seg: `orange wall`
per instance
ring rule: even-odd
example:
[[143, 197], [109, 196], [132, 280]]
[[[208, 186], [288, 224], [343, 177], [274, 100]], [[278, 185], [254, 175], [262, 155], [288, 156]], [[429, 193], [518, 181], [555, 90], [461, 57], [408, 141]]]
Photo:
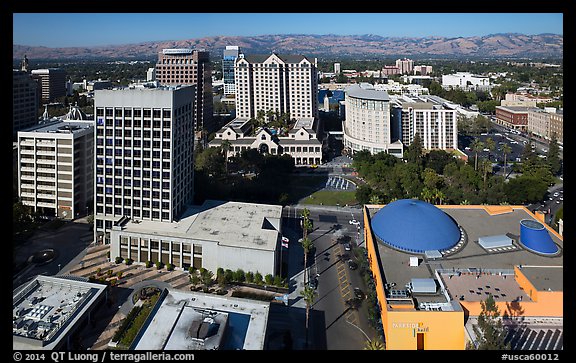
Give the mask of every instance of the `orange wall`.
[[528, 279], [521, 271], [518, 267], [519, 266], [514, 266], [514, 271], [515, 279], [518, 284], [524, 291], [534, 302], [538, 302], [538, 291]]
[[387, 311], [388, 316], [387, 323], [384, 327], [386, 339], [386, 350], [417, 350], [417, 342], [416, 333], [421, 331], [424, 335], [424, 350], [465, 350], [464, 311], [443, 312], [421, 311]]

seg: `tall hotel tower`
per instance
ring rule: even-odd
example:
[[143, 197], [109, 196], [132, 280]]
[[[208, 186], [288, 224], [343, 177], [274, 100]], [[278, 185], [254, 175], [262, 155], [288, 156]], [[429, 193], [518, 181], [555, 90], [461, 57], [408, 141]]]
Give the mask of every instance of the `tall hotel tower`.
[[195, 131], [200, 131], [205, 128], [208, 132], [215, 131], [216, 126], [213, 122], [213, 105], [212, 82], [212, 69], [209, 57], [209, 52], [183, 48], [176, 48], [172, 49], [164, 49], [159, 53], [156, 68], [156, 80], [162, 85], [194, 85], [196, 89], [195, 100]]
[[236, 94], [236, 114], [238, 118], [256, 118], [258, 110], [269, 111], [267, 110], [277, 111], [283, 114], [289, 112], [291, 118], [318, 118], [318, 104], [317, 100], [318, 86], [316, 63], [301, 55], [242, 55], [236, 60], [235, 72]]
[[100, 242], [109, 243], [109, 233], [113, 225], [124, 216], [136, 221], [140, 220], [171, 221], [177, 220], [188, 204], [193, 202], [193, 168], [194, 108], [195, 86], [174, 86], [154, 88], [129, 88], [95, 91], [96, 132], [95, 173], [96, 178], [95, 191], [95, 239]]

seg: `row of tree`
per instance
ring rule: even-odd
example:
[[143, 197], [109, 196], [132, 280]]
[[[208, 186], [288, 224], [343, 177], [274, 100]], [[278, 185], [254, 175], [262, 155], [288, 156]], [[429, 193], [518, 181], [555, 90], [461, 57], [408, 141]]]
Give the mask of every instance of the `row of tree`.
[[[433, 150], [423, 154], [420, 138], [417, 134], [413, 142], [407, 149], [402, 160], [384, 152], [372, 156], [368, 151], [357, 152], [354, 156], [353, 166], [366, 183], [357, 188], [356, 199], [362, 204], [371, 203], [375, 204], [388, 203], [397, 199], [412, 198], [425, 200], [432, 203], [445, 204], [524, 204], [541, 201], [547, 192], [548, 186], [554, 182], [554, 177], [560, 170], [559, 150], [555, 140], [551, 141], [547, 159], [538, 158], [528, 143], [524, 150], [521, 163], [514, 162], [513, 167], [522, 174], [507, 180], [507, 173], [500, 175], [493, 173], [493, 164], [488, 157], [479, 156], [478, 152], [485, 147], [494, 150], [495, 145], [478, 141], [473, 142], [472, 148], [476, 156], [465, 162], [442, 150]], [[506, 144], [501, 151], [504, 162], [504, 168], [508, 167], [506, 156], [511, 150]]]

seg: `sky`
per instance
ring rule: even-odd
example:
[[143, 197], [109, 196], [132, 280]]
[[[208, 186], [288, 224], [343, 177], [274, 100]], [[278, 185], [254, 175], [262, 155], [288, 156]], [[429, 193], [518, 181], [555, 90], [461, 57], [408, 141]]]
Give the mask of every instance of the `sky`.
[[61, 47], [92, 46], [131, 44], [149, 41], [159, 41], [182, 40], [212, 36], [251, 36], [277, 34], [324, 34], [351, 35], [372, 34], [387, 37], [422, 37], [431, 36], [458, 37], [481, 36], [499, 33], [519, 33], [529, 35], [548, 33], [563, 35], [563, 13], [368, 13], [221, 13], [120, 13], [13, 13], [13, 44], [32, 46]]

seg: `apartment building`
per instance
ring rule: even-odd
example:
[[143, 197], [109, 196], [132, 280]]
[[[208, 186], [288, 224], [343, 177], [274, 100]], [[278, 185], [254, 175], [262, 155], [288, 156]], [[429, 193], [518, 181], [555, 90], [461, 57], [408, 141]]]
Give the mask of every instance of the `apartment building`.
[[424, 149], [431, 150], [453, 150], [457, 149], [458, 142], [457, 137], [457, 111], [446, 107], [440, 102], [432, 96], [411, 97], [405, 96], [395, 97], [391, 100], [392, 108], [392, 124], [400, 127], [400, 139], [405, 146], [410, 145], [413, 141], [416, 134], [418, 133]]
[[94, 121], [56, 120], [30, 129], [18, 132], [18, 194], [22, 203], [33, 208], [44, 215], [58, 217], [65, 219], [74, 219], [89, 212], [94, 197], [93, 182], [94, 168], [93, 164], [94, 150]]
[[135, 220], [175, 221], [192, 201], [193, 195], [194, 94], [195, 86], [166, 86], [155, 88], [125, 88], [95, 91], [96, 132], [95, 173], [95, 237], [108, 244], [110, 228], [122, 217], [129, 217]]
[[396, 60], [395, 64], [396, 66], [399, 70], [400, 74], [410, 74], [413, 72], [414, 66], [413, 60], [405, 58], [401, 59]]
[[13, 79], [12, 90], [13, 102], [12, 113], [13, 121], [12, 125], [14, 137], [18, 131], [36, 125], [38, 122], [38, 113], [40, 100], [38, 90], [38, 83], [32, 78], [28, 72], [21, 70], [13, 69]]
[[214, 131], [218, 126], [213, 123], [213, 103], [211, 66], [209, 52], [205, 51], [185, 48], [172, 48], [170, 49], [163, 49], [158, 55], [158, 59], [155, 69], [155, 74], [156, 80], [161, 85], [168, 85], [172, 86], [181, 85], [194, 85], [196, 90], [194, 103], [195, 107], [195, 131], [200, 131], [204, 129], [210, 132]]
[[57, 98], [66, 96], [66, 73], [64, 69], [56, 68], [49, 68], [47, 69], [42, 69], [32, 70], [31, 73], [32, 77], [38, 81], [40, 87], [41, 97], [41, 101], [44, 103], [48, 103], [53, 101]]
[[457, 72], [454, 74], [442, 75], [442, 87], [446, 89], [454, 88], [455, 89], [460, 89], [468, 91], [475, 90], [486, 90], [490, 88], [490, 78], [485, 76], [474, 75], [468, 72]]

